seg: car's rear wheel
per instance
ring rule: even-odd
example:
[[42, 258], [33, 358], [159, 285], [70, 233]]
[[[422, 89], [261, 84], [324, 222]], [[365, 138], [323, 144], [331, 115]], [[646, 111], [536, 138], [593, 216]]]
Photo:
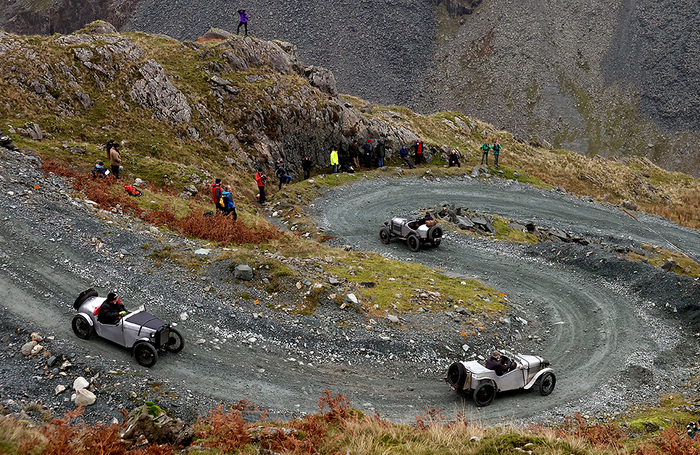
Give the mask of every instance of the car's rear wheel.
[[171, 328], [169, 330], [169, 338], [167, 343], [164, 348], [169, 352], [176, 353], [180, 352], [184, 347], [184, 339], [181, 334], [177, 329]]
[[407, 239], [407, 244], [410, 251], [415, 252], [419, 250], [420, 248], [420, 240], [418, 236], [414, 234], [410, 234]]
[[152, 367], [156, 363], [158, 359], [158, 355], [156, 350], [154, 346], [147, 342], [138, 342], [134, 347], [134, 356], [139, 364], [145, 367]]
[[84, 317], [80, 315], [75, 315], [72, 321], [72, 328], [74, 332], [79, 338], [84, 339], [88, 339], [93, 335], [94, 329]]
[[431, 227], [429, 231], [428, 232], [428, 238], [431, 243], [433, 246], [437, 246], [441, 243], [441, 239], [443, 234], [442, 228], [440, 226], [436, 225], [436, 226]]
[[390, 242], [390, 233], [389, 229], [385, 227], [381, 229], [379, 235], [380, 239], [383, 244], [389, 244]]
[[466, 379], [466, 369], [462, 363], [456, 362], [451, 365], [448, 370], [446, 381], [457, 391], [461, 391], [463, 389], [464, 383]]
[[539, 389], [541, 395], [544, 396], [551, 394], [555, 387], [556, 381], [555, 375], [551, 372], [547, 372], [540, 378]]
[[478, 385], [474, 392], [473, 397], [475, 404], [480, 407], [487, 406], [491, 404], [495, 398], [496, 392], [495, 386], [491, 382], [486, 382]]

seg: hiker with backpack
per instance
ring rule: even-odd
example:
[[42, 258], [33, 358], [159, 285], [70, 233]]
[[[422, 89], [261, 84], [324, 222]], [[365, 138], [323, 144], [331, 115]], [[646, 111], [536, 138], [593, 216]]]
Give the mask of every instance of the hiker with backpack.
[[481, 165], [483, 165], [485, 160], [486, 167], [487, 165], [488, 167], [488, 154], [491, 149], [491, 146], [488, 139], [485, 139], [485, 142], [483, 143], [481, 148], [482, 152], [482, 156]]
[[221, 186], [221, 178], [216, 178], [215, 182], [212, 186], [212, 195], [213, 201], [215, 205], [216, 211], [217, 213], [221, 213], [225, 210], [222, 202], [221, 202], [223, 190]]
[[494, 166], [499, 167], [498, 161], [501, 148], [501, 146], [498, 139], [497, 141], [496, 139], [495, 143], [492, 148], [493, 153], [494, 157]]
[[235, 209], [235, 205], [232, 197], [231, 186], [228, 185], [223, 188], [222, 195], [220, 200], [223, 207], [222, 212], [224, 216], [231, 214], [234, 220], [237, 220], [237, 214]]

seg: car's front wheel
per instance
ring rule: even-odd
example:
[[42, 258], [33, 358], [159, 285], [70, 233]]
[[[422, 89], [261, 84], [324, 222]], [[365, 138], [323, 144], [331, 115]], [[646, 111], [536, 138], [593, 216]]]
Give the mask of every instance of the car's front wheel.
[[496, 390], [494, 385], [490, 382], [486, 382], [478, 385], [474, 392], [473, 397], [475, 404], [480, 407], [487, 406], [491, 404], [495, 398], [496, 394]]
[[383, 244], [389, 244], [390, 242], [390, 237], [391, 237], [389, 229], [385, 227], [381, 229], [379, 235], [380, 239]]
[[72, 328], [74, 332], [79, 338], [84, 339], [89, 339], [94, 332], [94, 328], [83, 316], [79, 315], [75, 315], [72, 321]]
[[544, 396], [551, 394], [555, 387], [556, 381], [555, 375], [550, 372], [546, 372], [540, 379], [539, 390], [541, 395]]
[[184, 339], [180, 332], [177, 329], [171, 328], [169, 330], [169, 338], [167, 343], [164, 348], [169, 352], [176, 353], [180, 352], [184, 347]]
[[145, 367], [152, 367], [156, 363], [158, 359], [158, 355], [155, 347], [151, 344], [147, 342], [143, 341], [136, 344], [133, 351], [135, 357], [137, 362], [141, 365]]
[[407, 239], [407, 245], [410, 251], [415, 252], [419, 250], [420, 248], [420, 240], [418, 236], [414, 234], [410, 234]]

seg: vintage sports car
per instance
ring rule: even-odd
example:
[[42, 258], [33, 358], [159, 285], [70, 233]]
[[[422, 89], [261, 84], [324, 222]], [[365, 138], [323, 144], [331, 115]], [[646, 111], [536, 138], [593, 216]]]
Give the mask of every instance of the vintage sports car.
[[99, 297], [97, 291], [91, 288], [80, 293], [72, 306], [79, 312], [72, 318], [72, 329], [77, 336], [82, 339], [89, 339], [94, 332], [101, 337], [132, 350], [132, 354], [140, 365], [147, 367], [154, 366], [158, 359], [158, 351], [165, 351], [173, 353], [180, 352], [184, 347], [184, 340], [180, 332], [171, 325], [166, 323], [145, 311], [143, 306], [127, 313], [115, 324], [103, 324], [98, 321], [98, 309], [107, 298]]
[[410, 221], [405, 218], [395, 217], [390, 221], [384, 222], [385, 226], [380, 230], [379, 235], [381, 242], [385, 244], [390, 243], [392, 237], [396, 237], [406, 241], [409, 250], [415, 252], [419, 250], [422, 245], [429, 244], [436, 247], [441, 243], [443, 232], [441, 227], [433, 220], [425, 221], [421, 219]]
[[449, 368], [445, 380], [456, 392], [471, 392], [475, 403], [478, 407], [490, 405], [498, 392], [521, 389], [528, 390], [535, 386], [543, 397], [552, 393], [556, 383], [556, 379], [549, 362], [539, 356], [505, 353], [501, 357], [501, 362], [512, 362], [512, 369], [499, 377], [494, 370], [488, 369], [477, 361], [462, 361], [453, 363]]

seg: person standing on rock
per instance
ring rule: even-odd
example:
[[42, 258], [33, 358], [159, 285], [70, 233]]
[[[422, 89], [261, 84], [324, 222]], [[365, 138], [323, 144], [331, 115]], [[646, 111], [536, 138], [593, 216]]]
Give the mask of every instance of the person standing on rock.
[[311, 170], [313, 166], [313, 163], [310, 157], [306, 156], [305, 156], [302, 161], [302, 167], [304, 174], [304, 180], [309, 179]]
[[423, 162], [423, 144], [422, 140], [418, 139], [415, 143], [414, 145], [415, 157], [415, 164], [417, 165]]
[[499, 161], [499, 155], [501, 148], [501, 144], [500, 146], [499, 140], [496, 140], [494, 145], [493, 145], [494, 165], [499, 168], [498, 159]]
[[452, 149], [449, 155], [448, 154], [448, 159], [449, 167], [458, 166], [456, 167], [461, 167], [456, 149]]
[[110, 158], [111, 171], [116, 179], [120, 179], [120, 175], [122, 159], [119, 150], [119, 144], [115, 143], [110, 150], [109, 154]]
[[267, 178], [262, 169], [262, 167], [256, 171], [255, 178], [259, 191], [259, 195], [258, 199], [260, 204], [265, 204], [266, 202], [265, 186], [265, 182]]
[[239, 34], [241, 26], [243, 26], [245, 35], [243, 36], [248, 36], [247, 30], [248, 20], [249, 17], [247, 11], [243, 9], [239, 10], [238, 9], [239, 19], [239, 23], [237, 29], [237, 35]]
[[482, 156], [481, 165], [483, 165], [485, 160], [486, 167], [487, 165], [488, 167], [488, 154], [491, 149], [491, 146], [488, 139], [486, 139], [481, 148], [482, 152]]
[[409, 169], [414, 169], [415, 166], [414, 166], [409, 157], [409, 153], [408, 148], [404, 145], [403, 145], [400, 150], [400, 156], [403, 161], [409, 166]]
[[332, 167], [332, 173], [336, 173], [338, 172], [339, 160], [338, 152], [336, 148], [333, 148], [330, 153], [330, 163]]
[[385, 145], [383, 140], [379, 139], [376, 146], [377, 165], [380, 168], [384, 167], [385, 149]]

